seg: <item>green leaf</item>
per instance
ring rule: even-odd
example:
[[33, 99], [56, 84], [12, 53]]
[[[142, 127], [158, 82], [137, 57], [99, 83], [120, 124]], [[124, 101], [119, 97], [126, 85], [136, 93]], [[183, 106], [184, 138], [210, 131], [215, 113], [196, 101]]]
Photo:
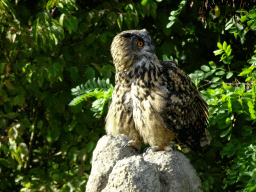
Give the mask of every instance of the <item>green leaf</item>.
[[223, 52], [223, 50], [217, 50], [213, 51], [213, 52], [215, 56], [218, 55], [222, 54]]
[[[154, 11], [157, 10], [157, 3], [156, 3], [153, 1], [152, 0], [150, 1], [150, 4], [152, 8], [150, 10], [154, 12], [154, 16], [156, 12]], [[153, 17], [155, 17], [153, 16]], [[153, 9], [152, 9], [153, 8]]]
[[256, 112], [254, 108], [255, 108], [255, 103], [254, 105], [252, 101], [248, 101], [247, 104], [248, 105], [250, 114], [252, 119], [256, 119]]
[[68, 22], [72, 28], [73, 31], [77, 31], [78, 26], [78, 22], [76, 18], [77, 17], [71, 16], [70, 16], [68, 20]]
[[227, 50], [226, 48], [225, 52], [228, 58], [230, 55], [232, 50], [230, 45], [228, 45]]
[[232, 105], [230, 97], [228, 97], [228, 111], [229, 113], [232, 112]]
[[243, 29], [244, 28], [242, 24], [238, 23], [237, 22], [237, 27], [239, 31], [242, 31]]
[[[171, 11], [170, 15], [174, 15], [174, 16], [179, 14], [179, 11], [177, 10], [173, 11]], [[169, 18], [169, 20], [170, 20], [170, 19]]]
[[97, 85], [98, 83], [99, 87], [103, 87], [102, 82], [98, 77], [97, 81]]
[[[228, 87], [227, 85], [223, 80], [222, 84], [225, 89], [229, 88]], [[224, 96], [226, 96], [225, 94]]]
[[79, 121], [73, 120], [68, 126], [68, 131], [72, 131], [76, 126], [78, 122]]
[[232, 26], [233, 28], [234, 23], [229, 23], [231, 24], [225, 25], [225, 30], [229, 30]]
[[23, 106], [21, 105], [23, 105], [25, 101], [25, 97], [21, 96], [22, 95], [18, 95], [14, 97], [13, 101], [13, 105]]
[[18, 131], [16, 127], [17, 126], [11, 126], [13, 127], [9, 128], [8, 133], [9, 138], [13, 139], [11, 140], [16, 140], [18, 136]]
[[208, 93], [211, 95], [216, 95], [216, 93], [213, 89], [209, 89], [208, 87], [207, 92]]
[[85, 40], [86, 44], [88, 45], [94, 42], [94, 41], [96, 37], [97, 36], [93, 33], [92, 33], [88, 35]]
[[244, 22], [248, 20], [248, 19], [247, 15], [245, 15], [241, 17], [240, 20], [242, 22]]
[[85, 165], [85, 170], [87, 171], [91, 170], [91, 163], [90, 165], [89, 163]]
[[226, 24], [225, 26], [225, 30], [229, 30], [234, 24], [233, 20], [233, 16]]
[[25, 119], [22, 119], [21, 122], [22, 125], [28, 128], [30, 128], [32, 126], [29, 120]]
[[105, 34], [103, 32], [100, 36], [100, 40], [104, 43], [106, 43], [106, 39], [107, 39]]
[[186, 0], [185, 0], [181, 1], [181, 3], [179, 4], [179, 8], [184, 8], [182, 7], [186, 4]]
[[86, 83], [86, 87], [89, 88], [93, 89], [94, 88], [92, 82], [92, 81], [94, 78], [90, 80], [90, 78]]
[[174, 21], [172, 20], [176, 20], [176, 17], [175, 16], [171, 16], [170, 15], [169, 20]]
[[252, 72], [253, 71], [248, 68], [244, 69], [243, 70], [239, 75], [241, 76], [244, 76]]
[[220, 135], [221, 138], [225, 137], [229, 134], [232, 129], [232, 127], [230, 127], [230, 128], [222, 132]]
[[214, 77], [214, 79], [213, 77], [211, 81], [213, 82], [217, 82], [221, 79], [218, 77]]
[[247, 23], [247, 25], [252, 27], [251, 24], [252, 26], [255, 22], [253, 20], [249, 20]]
[[210, 71], [210, 67], [205, 65], [203, 65], [202, 64], [201, 69], [206, 72]]
[[37, 126], [40, 130], [43, 126], [43, 122], [44, 121], [40, 120], [37, 125]]
[[106, 80], [104, 79], [101, 80], [102, 87], [107, 88]]
[[221, 51], [223, 48], [223, 47], [221, 43], [219, 42], [218, 41], [217, 46]]
[[167, 61], [170, 60], [165, 53], [163, 56], [162, 54], [163, 61]]
[[12, 119], [16, 118], [18, 114], [14, 112], [10, 112], [12, 113], [9, 113], [3, 116], [6, 118], [11, 119]]
[[86, 69], [86, 75], [88, 79], [92, 79], [95, 78], [95, 70], [91, 67], [90, 67]]
[[117, 20], [118, 25], [120, 30], [122, 29], [123, 19], [123, 15], [121, 14], [119, 14], [119, 16]]
[[226, 118], [226, 124], [229, 124], [227, 125], [231, 124], [231, 120], [228, 116], [228, 118]]
[[65, 18], [65, 14], [64, 13], [62, 14], [61, 15], [59, 19], [59, 22], [62, 27], [63, 25], [63, 23]]
[[46, 7], [47, 10], [51, 9], [55, 4], [55, 2], [53, 1], [48, 1]]
[[128, 14], [124, 15], [124, 19], [128, 27], [128, 29], [131, 29], [132, 27], [132, 22], [131, 13], [126, 13]]
[[235, 11], [238, 13], [246, 13], [248, 12], [244, 9], [239, 9]]
[[205, 75], [204, 74], [204, 72], [200, 70], [196, 70], [195, 73], [198, 77]]
[[223, 71], [219, 71], [214, 74], [216, 75], [224, 75], [226, 73]]
[[138, 26], [139, 22], [139, 17], [134, 14], [131, 14], [132, 20], [134, 21], [135, 27]]
[[256, 63], [256, 58], [251, 58], [253, 59], [249, 59], [247, 62], [251, 64], [254, 63]]
[[47, 141], [51, 143], [52, 142], [58, 140], [58, 139], [60, 135], [60, 130], [59, 126], [55, 125], [53, 125], [50, 130], [49, 128], [47, 131]]
[[147, 4], [149, 0], [142, 0], [141, 4], [144, 5], [146, 5]]
[[214, 69], [217, 67], [215, 63], [212, 61], [210, 61], [209, 64], [213, 70]]
[[52, 177], [53, 181], [57, 182], [61, 182], [62, 180], [63, 174], [59, 173], [61, 174], [53, 174]]
[[[227, 62], [229, 64], [230, 64], [232, 59], [233, 59], [234, 55], [230, 56], [229, 55]], [[231, 50], [230, 49], [230, 51], [231, 51]], [[231, 52], [230, 53], [231, 55]]]
[[114, 37], [115, 36], [112, 32], [106, 31], [105, 34], [110, 37]]
[[86, 150], [88, 153], [92, 152], [95, 146], [95, 143], [92, 141], [90, 141], [86, 146]]
[[93, 78], [92, 83], [94, 88], [98, 87], [96, 82], [96, 78]]
[[242, 128], [246, 131], [252, 131], [254, 128], [251, 126], [245, 125], [244, 124]]
[[250, 76], [246, 78], [245, 82], [251, 81], [252, 80], [252, 76]]
[[133, 11], [134, 8], [132, 4], [128, 4], [125, 9], [131, 11]]
[[233, 72], [228, 72], [226, 76], [226, 79], [228, 79], [232, 77], [233, 76]]
[[225, 52], [227, 48], [227, 44], [225, 40], [223, 43], [223, 49]]
[[172, 21], [168, 23], [166, 27], [166, 28], [170, 28], [175, 22], [176, 21]]

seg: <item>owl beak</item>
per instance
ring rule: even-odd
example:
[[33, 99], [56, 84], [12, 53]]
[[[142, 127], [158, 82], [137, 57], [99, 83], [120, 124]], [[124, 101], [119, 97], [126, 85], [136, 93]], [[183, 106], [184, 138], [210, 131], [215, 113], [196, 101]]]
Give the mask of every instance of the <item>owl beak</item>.
[[148, 46], [146, 50], [147, 52], [154, 53], [155, 52], [155, 48], [152, 44]]

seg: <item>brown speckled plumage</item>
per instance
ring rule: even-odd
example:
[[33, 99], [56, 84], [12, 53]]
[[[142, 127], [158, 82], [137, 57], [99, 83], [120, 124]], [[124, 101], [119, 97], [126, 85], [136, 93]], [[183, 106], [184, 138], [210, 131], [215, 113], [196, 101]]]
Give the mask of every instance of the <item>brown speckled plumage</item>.
[[[139, 148], [142, 141], [149, 144], [155, 150], [160, 150], [167, 149], [171, 141], [186, 147], [188, 147], [195, 151], [201, 151], [201, 146], [209, 143], [210, 137], [205, 131], [209, 114], [207, 105], [200, 95], [200, 93], [187, 75], [180, 69], [179, 69], [174, 61], [159, 61], [154, 53], [155, 49], [147, 30], [135, 30], [123, 31], [115, 37], [111, 46], [111, 52], [116, 70], [116, 82], [109, 111], [106, 120], [106, 133], [114, 136], [121, 134], [128, 136], [130, 140], [129, 145]], [[139, 41], [143, 41], [143, 46], [138, 46]]]

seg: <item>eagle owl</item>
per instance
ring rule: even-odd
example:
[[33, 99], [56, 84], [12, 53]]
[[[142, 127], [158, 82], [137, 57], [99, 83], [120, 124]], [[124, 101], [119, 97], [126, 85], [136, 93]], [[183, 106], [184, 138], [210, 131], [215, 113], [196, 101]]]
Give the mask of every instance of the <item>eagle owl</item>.
[[154, 151], [161, 150], [168, 150], [171, 142], [196, 151], [201, 151], [201, 145], [209, 144], [209, 137], [205, 131], [209, 115], [207, 103], [202, 98], [199, 92], [189, 77], [178, 67], [174, 61], [160, 61], [155, 54], [155, 49], [151, 41], [148, 31], [145, 29], [141, 30], [130, 30], [124, 31], [114, 37], [111, 47], [111, 53], [116, 70], [115, 83], [115, 88], [112, 97], [112, 101], [106, 119], [106, 134], [115, 136], [121, 134], [128, 136], [129, 140], [128, 145], [139, 149], [142, 141], [149, 144]]

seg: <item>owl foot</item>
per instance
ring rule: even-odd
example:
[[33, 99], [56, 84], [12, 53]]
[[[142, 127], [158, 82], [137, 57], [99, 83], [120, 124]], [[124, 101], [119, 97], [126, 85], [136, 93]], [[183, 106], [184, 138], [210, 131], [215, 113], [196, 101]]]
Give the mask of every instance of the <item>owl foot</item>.
[[127, 143], [126, 143], [124, 147], [128, 147], [126, 146], [131, 147], [132, 147], [136, 149], [138, 151], [140, 151], [141, 146], [137, 144], [139, 143], [134, 140], [131, 140]]
[[127, 147], [131, 147], [135, 148], [138, 152], [139, 151], [141, 147], [139, 142], [138, 142], [134, 140], [129, 140], [129, 137], [127, 135], [121, 134], [119, 134], [115, 137], [118, 138], [120, 140], [125, 140], [127, 143], [123, 146], [125, 147], [129, 146]]
[[115, 136], [117, 137], [116, 138], [120, 140], [125, 140], [127, 143], [129, 140], [128, 136], [127, 136], [123, 134], [119, 134]]
[[164, 150], [167, 151], [172, 151], [170, 152], [176, 151], [176, 145], [175, 144], [171, 144], [169, 145], [164, 147]]
[[162, 147], [164, 146], [160, 147], [161, 146], [152, 146], [145, 149], [145, 150], [143, 151], [147, 153], [151, 148], [153, 151], [153, 152], [160, 151], [164, 151], [162, 150], [171, 152], [176, 151], [176, 146], [173, 144], [171, 144], [167, 146]]

